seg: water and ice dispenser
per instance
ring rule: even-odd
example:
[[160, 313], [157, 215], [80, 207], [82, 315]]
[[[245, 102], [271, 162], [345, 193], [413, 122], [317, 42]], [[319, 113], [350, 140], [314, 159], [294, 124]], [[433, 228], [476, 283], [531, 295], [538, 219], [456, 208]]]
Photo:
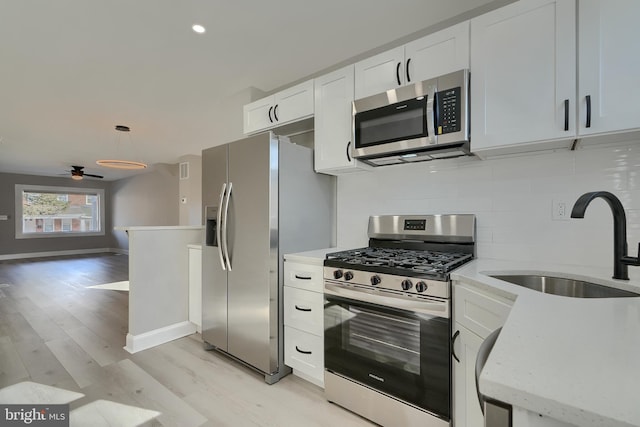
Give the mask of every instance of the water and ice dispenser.
[[217, 220], [217, 216], [218, 206], [206, 206], [205, 209], [206, 224], [205, 225], [205, 246], [211, 246], [216, 247], [218, 246], [217, 235], [217, 229], [218, 225]]

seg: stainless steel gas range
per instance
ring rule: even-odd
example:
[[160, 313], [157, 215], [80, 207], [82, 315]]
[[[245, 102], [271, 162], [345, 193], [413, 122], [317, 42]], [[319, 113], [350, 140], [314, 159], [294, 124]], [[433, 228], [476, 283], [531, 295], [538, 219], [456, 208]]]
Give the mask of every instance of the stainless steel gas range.
[[451, 299], [450, 272], [473, 259], [475, 251], [475, 215], [373, 216], [369, 218], [369, 247], [327, 254], [324, 262], [325, 328], [325, 392], [327, 399], [382, 425], [397, 426], [445, 427], [451, 425]]

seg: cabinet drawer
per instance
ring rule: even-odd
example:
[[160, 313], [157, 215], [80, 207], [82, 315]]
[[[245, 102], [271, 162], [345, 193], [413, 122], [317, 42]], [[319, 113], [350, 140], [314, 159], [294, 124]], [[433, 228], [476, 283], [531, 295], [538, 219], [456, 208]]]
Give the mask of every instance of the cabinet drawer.
[[324, 376], [324, 345], [322, 337], [303, 332], [291, 327], [285, 326], [285, 364], [296, 370], [310, 377], [318, 384], [323, 384]]
[[319, 336], [323, 336], [323, 306], [324, 298], [323, 294], [284, 286], [284, 324]]
[[323, 266], [319, 265], [311, 265], [300, 263], [290, 262], [284, 261], [284, 285], [302, 289], [323, 293]]
[[503, 298], [480, 291], [473, 288], [462, 285], [456, 285], [453, 287], [454, 297], [453, 295], [454, 322], [459, 323], [482, 338], [484, 338], [497, 328], [503, 326], [511, 308], [512, 302]]

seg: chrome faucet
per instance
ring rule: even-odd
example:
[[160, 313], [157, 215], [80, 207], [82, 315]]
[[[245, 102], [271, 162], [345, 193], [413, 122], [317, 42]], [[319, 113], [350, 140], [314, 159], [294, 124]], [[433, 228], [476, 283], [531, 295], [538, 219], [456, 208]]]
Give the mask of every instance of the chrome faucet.
[[[628, 273], [628, 265], [640, 266], [640, 257], [631, 257], [627, 255], [626, 226], [626, 217], [623, 205], [615, 195], [609, 192], [603, 191], [585, 193], [579, 197], [573, 207], [571, 214], [571, 218], [583, 218], [587, 207], [595, 198], [601, 198], [605, 200], [612, 210], [614, 225], [614, 279], [629, 280]], [[640, 256], [640, 243], [638, 248]]]

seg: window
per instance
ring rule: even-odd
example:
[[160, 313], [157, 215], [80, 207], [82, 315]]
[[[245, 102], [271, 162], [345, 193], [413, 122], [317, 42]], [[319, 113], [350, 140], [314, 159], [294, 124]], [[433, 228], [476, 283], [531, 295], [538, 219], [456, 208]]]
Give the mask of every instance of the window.
[[73, 235], [86, 236], [104, 235], [104, 189], [74, 188], [24, 185], [18, 184], [15, 187], [16, 209], [16, 238], [27, 238], [56, 237]]
[[45, 218], [43, 219], [44, 223], [43, 232], [49, 232], [49, 233], [54, 231], [54, 220], [51, 218]]

